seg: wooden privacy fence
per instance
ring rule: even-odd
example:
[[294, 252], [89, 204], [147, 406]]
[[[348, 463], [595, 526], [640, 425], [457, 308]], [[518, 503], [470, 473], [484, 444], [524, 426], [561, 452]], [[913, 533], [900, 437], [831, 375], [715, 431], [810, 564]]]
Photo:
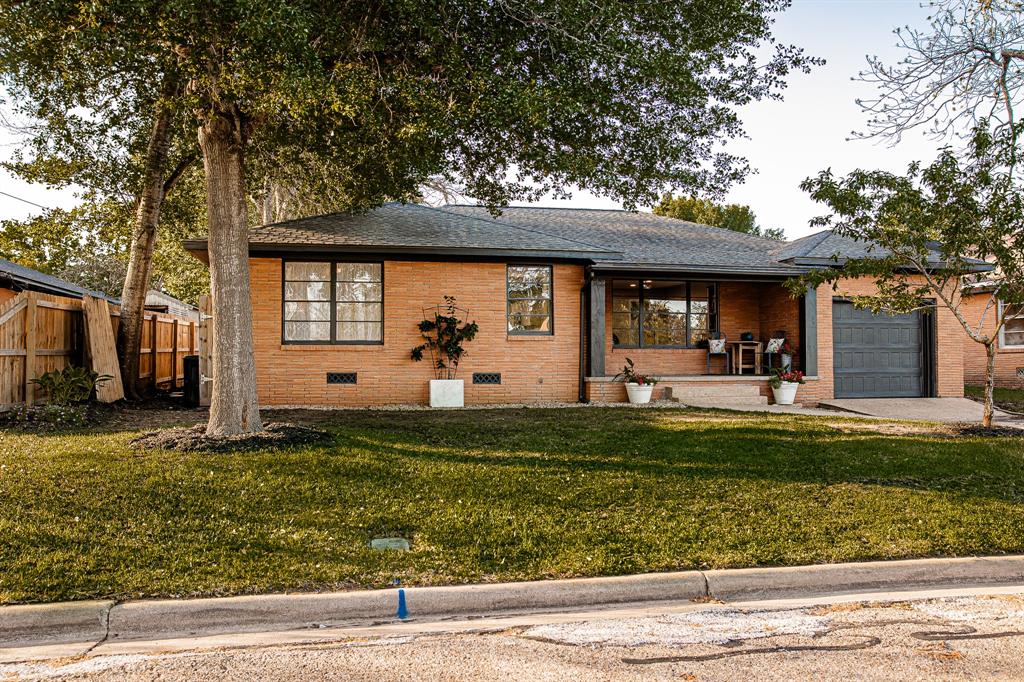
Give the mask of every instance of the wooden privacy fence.
[[[81, 300], [32, 292], [21, 292], [14, 298], [0, 305], [0, 410], [7, 410], [27, 402], [31, 404], [37, 402], [40, 396], [31, 380], [49, 371], [86, 363], [85, 332]], [[184, 356], [198, 353], [198, 321], [166, 314], [146, 313], [139, 366], [138, 386], [173, 389], [184, 385]], [[109, 305], [112, 329], [116, 338], [121, 314], [116, 306]]]

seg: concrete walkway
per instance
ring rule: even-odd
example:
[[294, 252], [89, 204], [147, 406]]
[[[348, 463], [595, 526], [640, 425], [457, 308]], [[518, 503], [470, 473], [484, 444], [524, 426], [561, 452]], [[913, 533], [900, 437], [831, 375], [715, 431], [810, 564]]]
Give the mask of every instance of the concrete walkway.
[[[981, 422], [983, 410], [982, 404], [966, 398], [865, 398], [863, 399], [837, 399], [820, 402], [822, 407], [872, 417], [944, 422], [944, 423]], [[996, 420], [1002, 422], [1012, 422], [1008, 415], [997, 410], [995, 414]]]

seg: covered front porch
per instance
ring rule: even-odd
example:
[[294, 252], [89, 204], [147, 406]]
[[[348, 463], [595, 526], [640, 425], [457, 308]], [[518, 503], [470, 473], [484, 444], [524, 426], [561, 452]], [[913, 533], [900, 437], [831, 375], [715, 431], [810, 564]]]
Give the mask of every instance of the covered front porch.
[[[766, 355], [771, 338], [784, 338], [794, 367], [814, 381], [817, 373], [816, 291], [794, 299], [785, 285], [786, 277], [717, 273], [630, 271], [616, 272], [591, 272], [587, 279], [587, 318], [585, 386], [587, 400], [606, 402], [625, 401], [624, 385], [612, 380], [630, 357], [639, 372], [659, 377], [654, 399], [675, 399], [692, 404], [712, 404], [717, 401], [765, 403], [770, 393], [768, 381], [771, 368], [781, 366], [780, 354]], [[725, 354], [709, 354], [710, 339], [725, 340]]]

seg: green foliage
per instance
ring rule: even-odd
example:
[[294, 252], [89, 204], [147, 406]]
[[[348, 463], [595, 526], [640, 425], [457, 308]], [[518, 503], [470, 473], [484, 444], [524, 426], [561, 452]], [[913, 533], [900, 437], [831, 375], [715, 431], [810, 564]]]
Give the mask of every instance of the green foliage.
[[[996, 286], [999, 299], [1010, 305], [1024, 304], [1024, 197], [1009, 170], [1008, 156], [1011, 152], [1004, 141], [994, 139], [983, 126], [976, 129], [970, 145], [969, 158], [962, 161], [952, 149], [945, 147], [932, 165], [911, 164], [905, 177], [882, 171], [856, 170], [844, 178], [836, 178], [829, 169], [802, 182], [802, 188], [834, 211], [831, 215], [814, 219], [813, 224], [832, 229], [835, 233], [858, 241], [868, 249], [867, 257], [842, 260], [834, 256], [835, 264], [788, 282], [795, 295], [807, 287], [836, 282], [843, 278], [862, 276], [876, 280], [878, 295], [852, 297], [855, 305], [877, 312], [907, 312], [920, 308], [927, 299], [958, 312], [960, 283], [978, 274], [978, 259], [988, 261], [994, 270], [983, 275]], [[991, 335], [962, 321], [968, 334], [980, 342], [991, 339]], [[919, 275], [917, 279], [907, 278], [907, 274]]]
[[636, 373], [634, 363], [631, 358], [627, 358], [622, 371], [613, 378], [614, 381], [621, 381], [628, 383], [642, 385], [656, 385], [659, 381], [658, 377]]
[[[312, 424], [332, 431], [333, 443], [216, 454], [137, 450], [128, 443], [141, 432], [168, 425], [191, 425], [198, 417], [189, 411], [131, 411], [76, 435], [5, 432], [0, 444], [0, 603], [77, 599], [206, 596], [387, 587], [400, 575], [405, 586], [544, 579], [687, 570], [1020, 552], [1024, 530], [1024, 438], [952, 437], [948, 428], [873, 431], [865, 420], [666, 409], [577, 408], [454, 411], [343, 411], [306, 413]], [[411, 540], [411, 552], [374, 552], [366, 545], [378, 532], [396, 530]], [[288, 411], [267, 418], [294, 421], [302, 414]]]
[[411, 350], [411, 358], [415, 361], [423, 361], [425, 351], [429, 352], [437, 379], [455, 379], [461, 358], [467, 353], [463, 344], [474, 339], [479, 330], [476, 322], [463, 323], [458, 314], [467, 312], [456, 307], [456, 298], [445, 295], [445, 305], [437, 307], [433, 317], [422, 320], [417, 326], [425, 342]]
[[51, 404], [32, 406], [21, 404], [6, 412], [0, 413], [0, 422], [25, 428], [30, 427], [39, 427], [45, 430], [59, 430], [85, 426], [89, 420], [85, 405], [67, 405]]
[[92, 394], [96, 387], [112, 379], [109, 375], [101, 375], [87, 368], [70, 365], [60, 370], [52, 370], [30, 381], [46, 392], [48, 405], [67, 406], [86, 401]]
[[[721, 189], [747, 174], [746, 161], [721, 151], [716, 144], [743, 133], [736, 109], [753, 100], [779, 97], [788, 72], [816, 64], [795, 47], [775, 44], [770, 36], [774, 15], [788, 5], [787, 0], [756, 0], [721, 3], [710, 13], [701, 5], [523, 0], [512, 4], [421, 0], [320, 5], [302, 0], [224, 0], [212, 12], [208, 3], [145, 0], [29, 3], [5, 1], [0, 12], [0, 76], [15, 100], [32, 102], [29, 113], [51, 127], [62, 150], [50, 175], [81, 176], [94, 158], [97, 185], [109, 174], [122, 187], [137, 187], [141, 155], [148, 114], [159, 100], [174, 107], [177, 130], [174, 158], [194, 148], [196, 123], [217, 108], [238, 105], [250, 144], [274, 157], [283, 149], [314, 156], [343, 171], [333, 186], [354, 207], [370, 207], [388, 199], [415, 197], [425, 178], [462, 178], [468, 194], [492, 206], [578, 185], [633, 205], [652, 202], [665, 184], [691, 191]], [[41, 135], [42, 157], [54, 156]], [[167, 78], [178, 87], [161, 89]]]
[[655, 214], [705, 225], [712, 226], [780, 241], [785, 239], [784, 230], [777, 228], [761, 228], [758, 224], [753, 210], [748, 206], [736, 204], [718, 204], [710, 200], [697, 197], [674, 196], [669, 192], [663, 196], [660, 201], [652, 210]]

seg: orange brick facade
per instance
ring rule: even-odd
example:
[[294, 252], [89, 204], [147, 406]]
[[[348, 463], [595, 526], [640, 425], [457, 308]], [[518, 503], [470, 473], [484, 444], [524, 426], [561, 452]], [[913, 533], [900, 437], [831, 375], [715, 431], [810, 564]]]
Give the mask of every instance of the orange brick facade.
[[[509, 336], [506, 332], [506, 263], [468, 263], [401, 261], [384, 261], [384, 345], [333, 346], [286, 345], [281, 343], [282, 265], [281, 259], [251, 258], [251, 268], [257, 384], [260, 403], [266, 406], [363, 406], [428, 403], [428, 381], [434, 377], [428, 359], [418, 363], [410, 360], [410, 350], [421, 342], [416, 325], [424, 317], [423, 308], [443, 303], [444, 295], [456, 296], [458, 305], [465, 308], [481, 328], [477, 337], [466, 345], [468, 352], [459, 368], [459, 378], [465, 379], [465, 404], [522, 403], [549, 401], [572, 402], [578, 400], [580, 303], [583, 266], [555, 264], [553, 268], [554, 319], [552, 336]], [[326, 372], [358, 372], [356, 385], [326, 384]], [[474, 385], [471, 381], [472, 372], [502, 372], [501, 385]]]
[[[1018, 376], [1019, 369], [1024, 367], [1024, 348], [1003, 348], [997, 344], [995, 373], [996, 386], [1011, 388], [1024, 388], [1024, 378]], [[964, 381], [970, 385], [984, 385], [987, 359], [984, 346], [973, 341], [963, 333]], [[982, 318], [986, 305], [991, 299], [991, 293], [980, 293], [965, 296], [961, 308], [966, 319], [976, 328]], [[985, 316], [985, 332], [990, 335], [995, 332], [996, 312], [991, 308]]]
[[[257, 383], [262, 406], [339, 406], [355, 407], [428, 403], [428, 382], [433, 376], [429, 362], [412, 362], [409, 351], [421, 342], [416, 325], [424, 316], [423, 309], [441, 303], [446, 295], [454, 296], [481, 328], [477, 338], [469, 344], [458, 375], [465, 380], [465, 404], [560, 402], [576, 402], [579, 390], [581, 303], [584, 269], [581, 265], [559, 264], [553, 265], [553, 336], [514, 336], [506, 333], [506, 263], [466, 262], [384, 261], [384, 342], [376, 345], [288, 345], [281, 341], [282, 289], [282, 260], [274, 258], [251, 258], [251, 267]], [[741, 332], [752, 331], [757, 339], [766, 339], [776, 330], [785, 330], [795, 346], [801, 346], [800, 305], [780, 283], [719, 283], [719, 327], [730, 340], [738, 340]], [[611, 316], [607, 314], [605, 340], [606, 372], [614, 375], [630, 356], [641, 371], [663, 376], [691, 376], [705, 374], [706, 349], [612, 349]], [[817, 294], [817, 378], [800, 388], [799, 401], [810, 405], [833, 396], [832, 357], [832, 295], [868, 293], [873, 286], [869, 281], [844, 281], [837, 292], [824, 285]], [[963, 331], [950, 311], [937, 311], [937, 385], [939, 397], [963, 396], [964, 370]], [[586, 383], [587, 397], [594, 400], [625, 400], [622, 384]], [[326, 384], [327, 372], [357, 372], [358, 379], [355, 385]], [[472, 384], [472, 372], [501, 372], [501, 385]], [[766, 380], [752, 380], [763, 395], [770, 393]]]

